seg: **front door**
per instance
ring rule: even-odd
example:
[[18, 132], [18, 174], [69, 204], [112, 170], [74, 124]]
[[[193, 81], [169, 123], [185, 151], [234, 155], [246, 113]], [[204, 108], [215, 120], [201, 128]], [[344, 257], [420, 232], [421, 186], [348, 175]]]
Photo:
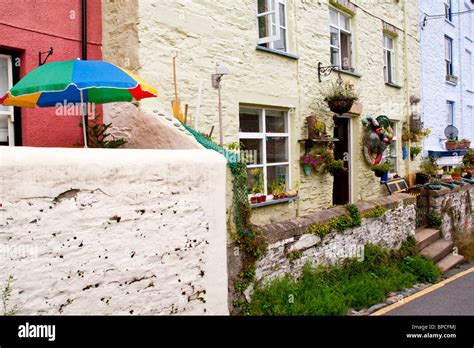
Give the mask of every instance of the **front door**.
[[334, 155], [336, 160], [344, 160], [344, 165], [347, 170], [334, 176], [333, 193], [333, 205], [343, 205], [350, 202], [350, 174], [349, 170], [350, 148], [350, 132], [349, 125], [350, 119], [346, 118], [337, 117], [334, 130], [334, 137], [339, 140], [335, 142]]

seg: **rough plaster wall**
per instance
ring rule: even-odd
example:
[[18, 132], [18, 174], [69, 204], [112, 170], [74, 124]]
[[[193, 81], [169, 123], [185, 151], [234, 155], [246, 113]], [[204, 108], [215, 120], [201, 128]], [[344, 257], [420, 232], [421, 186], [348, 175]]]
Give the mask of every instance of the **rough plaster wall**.
[[15, 148], [1, 147], [0, 154], [2, 168], [0, 198], [2, 205], [0, 217], [0, 244], [2, 248], [0, 267], [0, 278], [3, 282], [10, 274], [14, 276], [11, 306], [18, 305], [18, 314], [227, 314], [226, 226], [225, 221], [225, 160], [215, 152], [204, 150], [136, 150]]
[[[291, 165], [292, 189], [298, 181], [301, 199], [296, 210], [287, 204], [255, 210], [253, 220], [260, 224], [270, 223], [274, 219], [286, 219], [298, 214], [302, 215], [331, 205], [333, 180], [330, 175], [305, 177], [298, 162], [304, 147], [296, 141], [306, 137], [305, 117], [314, 114], [324, 119], [330, 133], [332, 129], [332, 116], [322, 101], [321, 92], [336, 75], [324, 79], [323, 83], [317, 82], [317, 63], [329, 64], [329, 18], [327, 1], [288, 1], [289, 52], [300, 56], [298, 60], [255, 50], [257, 33], [254, 0], [231, 1], [177, 0], [170, 3], [141, 0], [138, 4], [138, 21], [140, 76], [159, 89], [159, 98], [141, 101], [144, 108], [170, 108], [170, 101], [174, 99], [172, 65], [172, 57], [177, 53], [178, 90], [181, 101], [190, 105], [190, 113], [195, 120], [198, 89], [202, 81], [201, 113], [198, 130], [208, 132], [214, 124], [214, 137], [218, 138], [217, 92], [211, 86], [210, 75], [215, 72], [215, 62], [222, 62], [230, 68], [231, 74], [223, 78], [222, 96], [224, 120], [225, 144], [238, 141], [238, 118], [239, 104], [247, 104], [286, 107], [290, 110], [291, 128]], [[356, 66], [361, 78], [343, 75], [344, 79], [353, 81], [361, 94], [364, 114], [385, 114], [394, 119], [404, 120], [407, 113], [405, 88], [398, 89], [384, 85], [383, 75], [382, 18], [403, 30], [403, 13], [402, 2], [385, 2], [376, 6], [364, 0], [361, 4], [370, 14], [358, 8], [354, 21]], [[362, 156], [360, 116], [354, 119], [353, 147], [354, 201], [388, 194], [369, 169]], [[407, 1], [409, 17], [408, 49], [410, 53], [409, 94], [419, 95], [419, 60], [417, 56], [418, 18], [417, 1]], [[403, 32], [401, 29], [397, 47], [398, 84], [403, 85], [406, 77], [403, 64]], [[402, 175], [406, 172], [405, 164], [400, 158], [399, 170]], [[105, 2], [104, 12], [110, 11]], [[128, 16], [124, 9], [120, 16]], [[104, 52], [109, 49], [104, 42]], [[401, 157], [401, 142], [399, 142], [399, 152]]]
[[[432, 129], [432, 135], [424, 141], [424, 150], [445, 150], [438, 140], [445, 139], [444, 130], [447, 124], [446, 100], [455, 101], [455, 108], [454, 125], [459, 129], [459, 137], [474, 140], [474, 124], [468, 112], [468, 106], [474, 106], [474, 93], [468, 91], [469, 85], [472, 90], [473, 76], [470, 82], [467, 77], [468, 69], [473, 69], [468, 60], [466, 50], [474, 53], [474, 43], [470, 40], [474, 38], [473, 28], [469, 28], [469, 20], [467, 15], [453, 16], [453, 24], [448, 23], [444, 18], [428, 21], [424, 29], [420, 31], [421, 41], [423, 112], [423, 119], [426, 126]], [[453, 39], [453, 53], [454, 75], [459, 77], [458, 85], [454, 86], [445, 81], [445, 48], [444, 40], [445, 34]], [[420, 18], [425, 14], [435, 14], [444, 13], [444, 2], [435, 0], [420, 0]], [[465, 1], [461, 0], [452, 0], [453, 12], [466, 11]], [[474, 4], [469, 6], [474, 9]]]
[[[309, 233], [277, 241], [269, 245], [266, 253], [256, 264], [256, 281], [266, 282], [287, 274], [298, 276], [306, 263], [310, 263], [314, 265], [333, 265], [342, 260], [353, 257], [363, 257], [363, 249], [366, 244], [370, 243], [386, 248], [399, 248], [402, 242], [409, 236], [414, 236], [416, 227], [416, 213], [414, 204], [405, 206], [402, 204], [396, 208], [388, 211], [380, 218], [363, 219], [361, 227], [349, 229], [341, 233], [333, 232], [325, 236], [322, 241], [318, 236]], [[291, 261], [287, 254], [293, 251], [301, 251], [301, 257]]]
[[190, 133], [175, 119], [163, 112], [158, 110], [144, 110], [129, 103], [113, 103], [104, 105], [104, 123], [112, 123], [111, 132], [113, 136], [127, 140], [124, 148], [149, 149], [192, 149], [203, 148], [195, 139], [194, 136]]

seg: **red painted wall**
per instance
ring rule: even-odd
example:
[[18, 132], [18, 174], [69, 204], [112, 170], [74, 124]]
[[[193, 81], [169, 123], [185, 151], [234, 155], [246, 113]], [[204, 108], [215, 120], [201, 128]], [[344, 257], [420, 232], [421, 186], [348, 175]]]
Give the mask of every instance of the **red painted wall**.
[[[53, 46], [54, 53], [49, 57], [47, 62], [61, 61], [79, 58], [82, 56], [82, 0], [0, 0], [0, 48], [18, 51], [20, 52], [20, 73], [21, 77], [38, 67], [38, 51], [48, 51]], [[81, 121], [81, 116], [56, 116], [56, 108], [22, 108], [22, 134], [24, 146], [41, 146], [45, 147], [68, 146], [83, 142], [82, 130], [77, 126]], [[93, 60], [100, 60], [102, 56], [101, 50], [102, 44], [102, 31], [101, 0], [87, 0], [87, 23], [88, 27], [87, 36], [87, 58]]]

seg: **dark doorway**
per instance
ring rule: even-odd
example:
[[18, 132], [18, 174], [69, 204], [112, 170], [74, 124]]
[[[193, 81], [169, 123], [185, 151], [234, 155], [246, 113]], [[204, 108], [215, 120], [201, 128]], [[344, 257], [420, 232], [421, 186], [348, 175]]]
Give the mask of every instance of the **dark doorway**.
[[343, 205], [349, 203], [350, 199], [350, 174], [349, 170], [350, 148], [350, 141], [349, 118], [336, 117], [335, 120], [334, 137], [339, 140], [335, 142], [334, 155], [336, 160], [344, 160], [344, 165], [347, 170], [334, 176], [333, 193], [333, 205]]

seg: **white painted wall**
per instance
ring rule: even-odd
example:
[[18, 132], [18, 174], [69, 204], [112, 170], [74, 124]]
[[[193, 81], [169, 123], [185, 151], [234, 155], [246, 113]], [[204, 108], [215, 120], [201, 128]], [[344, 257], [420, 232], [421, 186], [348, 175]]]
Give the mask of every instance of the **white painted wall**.
[[[421, 42], [422, 98], [424, 126], [432, 129], [432, 135], [424, 141], [424, 150], [444, 150], [439, 140], [445, 138], [444, 130], [447, 125], [446, 106], [446, 100], [455, 101], [455, 125], [459, 130], [459, 138], [467, 138], [474, 141], [474, 122], [470, 107], [474, 105], [474, 76], [469, 77], [469, 71], [474, 71], [473, 62], [469, 60], [468, 51], [474, 54], [474, 13], [453, 16], [451, 24], [444, 18], [427, 20], [425, 27], [420, 29]], [[456, 86], [451, 85], [445, 81], [445, 64], [444, 41], [445, 34], [453, 39], [454, 75], [458, 76], [459, 80]], [[444, 1], [438, 0], [420, 0], [420, 26], [425, 14], [432, 15], [444, 14]], [[465, 0], [452, 0], [453, 13], [474, 9], [474, 4]]]
[[11, 306], [18, 305], [18, 314], [228, 314], [225, 206], [226, 160], [220, 155], [210, 150], [164, 150], [21, 148], [0, 147], [1, 178], [0, 191], [0, 280], [2, 284], [10, 274], [14, 276]]

